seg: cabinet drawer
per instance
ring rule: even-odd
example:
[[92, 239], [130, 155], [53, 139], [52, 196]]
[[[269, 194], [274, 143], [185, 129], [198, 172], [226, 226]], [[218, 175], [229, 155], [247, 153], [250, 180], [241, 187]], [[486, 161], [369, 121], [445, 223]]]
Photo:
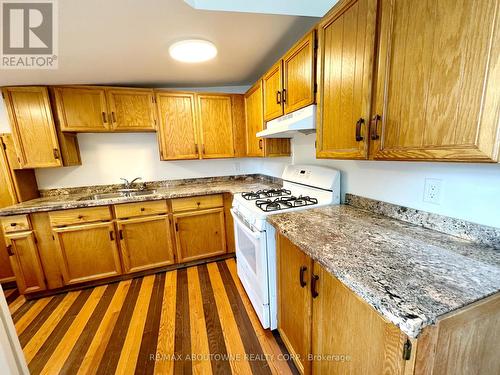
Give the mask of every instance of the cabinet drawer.
[[19, 215], [13, 216], [6, 217], [1, 220], [3, 231], [6, 233], [17, 232], [22, 231], [29, 230], [30, 228], [29, 220], [27, 215]]
[[107, 221], [111, 220], [111, 215], [110, 208], [107, 206], [103, 207], [97, 207], [77, 209], [56, 211], [49, 213], [50, 221], [52, 226], [61, 226], [77, 224], [89, 222], [103, 221]]
[[182, 198], [172, 200], [172, 208], [173, 212], [189, 211], [194, 210], [221, 207], [223, 206], [223, 200], [222, 195], [209, 195], [205, 196], [201, 196]]
[[149, 215], [154, 215], [167, 213], [167, 207], [165, 199], [160, 201], [156, 201], [142, 202], [123, 204], [114, 206], [115, 215], [118, 219]]

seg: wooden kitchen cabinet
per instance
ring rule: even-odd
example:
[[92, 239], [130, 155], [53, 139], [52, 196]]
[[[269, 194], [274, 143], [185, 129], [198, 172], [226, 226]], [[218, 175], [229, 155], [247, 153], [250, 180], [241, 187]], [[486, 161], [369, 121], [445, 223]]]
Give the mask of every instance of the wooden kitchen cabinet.
[[11, 267], [14, 273], [18, 289], [21, 294], [24, 294], [46, 290], [46, 285], [42, 266], [40, 260], [36, 243], [36, 238], [33, 231], [29, 230], [27, 231], [13, 232], [5, 234], [5, 238], [9, 256]]
[[500, 84], [500, 65], [497, 60], [500, 53], [500, 25], [498, 21], [499, 3], [495, 0], [458, 3], [452, 0], [441, 0], [431, 6], [427, 3], [408, 0], [380, 2], [380, 38], [378, 46], [377, 90], [373, 115], [377, 120], [372, 121], [372, 157], [376, 159], [465, 161], [488, 162], [499, 160], [499, 140], [500, 124], [498, 114], [500, 103], [498, 88]]
[[263, 111], [263, 95], [262, 80], [260, 80], [250, 88], [245, 95], [246, 134], [246, 156], [251, 157], [284, 156], [289, 156], [291, 151], [290, 143], [290, 139], [271, 139], [257, 138], [256, 133], [265, 129], [265, 125]]
[[315, 102], [315, 34], [314, 30], [307, 34], [293, 46], [288, 53], [267, 71], [262, 78], [264, 102], [264, 119], [266, 122], [304, 107]]
[[62, 87], [52, 87], [55, 100], [55, 104], [62, 131], [81, 132], [106, 132], [111, 130], [111, 120], [108, 111], [106, 99], [106, 93], [104, 88], [85, 86], [66, 86]]
[[124, 272], [129, 273], [166, 266], [175, 263], [173, 247], [171, 239], [170, 225], [168, 216], [164, 215], [151, 216], [141, 217], [117, 221], [119, 233]]
[[197, 108], [201, 147], [201, 154], [202, 158], [223, 158], [234, 157], [234, 148], [233, 127], [231, 95], [215, 94], [197, 94]]
[[156, 131], [156, 112], [154, 94], [152, 89], [107, 88], [106, 94], [109, 110], [112, 131]]
[[48, 92], [45, 87], [6, 87], [2, 90], [9, 116], [18, 158], [21, 168], [33, 168], [58, 167], [63, 165], [55, 124], [52, 115]]
[[[402, 355], [407, 337], [398, 327], [382, 318], [373, 308], [363, 301], [321, 266], [315, 262], [313, 278], [317, 278], [314, 289], [318, 296], [312, 298], [312, 353], [315, 358], [312, 362], [312, 374], [365, 374], [369, 373], [378, 374], [386, 373], [390, 369], [390, 374], [404, 374], [406, 362]], [[341, 357], [337, 360], [319, 360], [321, 355], [336, 355]]]
[[368, 155], [369, 136], [368, 129], [370, 120], [373, 78], [373, 71], [377, 6], [377, 0], [348, 0], [341, 3], [318, 25], [318, 103], [317, 144], [316, 154], [318, 158], [347, 159], [366, 159]]
[[311, 258], [294, 246], [284, 236], [279, 236], [278, 241], [278, 259], [279, 259], [277, 271], [278, 289], [278, 328], [280, 335], [293, 358], [298, 369], [301, 374], [310, 373], [310, 362], [307, 357], [311, 350], [312, 299], [310, 292], [310, 280], [312, 273], [313, 264]]
[[15, 281], [15, 276], [11, 267], [9, 257], [7, 250], [7, 247], [3, 231], [0, 231], [0, 284], [9, 283]]
[[274, 119], [283, 115], [282, 91], [283, 89], [283, 74], [282, 69], [283, 63], [281, 59], [264, 74], [262, 79], [264, 100], [264, 120], [269, 121]]
[[184, 262], [219, 255], [226, 253], [226, 237], [225, 230], [224, 207], [193, 211], [181, 213], [174, 213], [173, 217], [175, 230], [175, 236], [177, 248], [177, 257], [179, 262]]
[[194, 93], [164, 92], [156, 92], [156, 99], [159, 115], [159, 144], [161, 156], [161, 160], [174, 160], [195, 159], [199, 159], [199, 145], [196, 112], [196, 102]]
[[72, 225], [64, 227], [56, 227], [52, 228], [57, 246], [56, 256], [58, 257], [63, 279], [66, 285], [90, 281], [115, 276], [121, 274], [121, 268], [117, 242], [113, 223], [109, 222], [93, 223], [78, 225]]
[[287, 114], [314, 103], [315, 101], [315, 31], [311, 31], [296, 44], [283, 58], [283, 89], [282, 100], [285, 114]]

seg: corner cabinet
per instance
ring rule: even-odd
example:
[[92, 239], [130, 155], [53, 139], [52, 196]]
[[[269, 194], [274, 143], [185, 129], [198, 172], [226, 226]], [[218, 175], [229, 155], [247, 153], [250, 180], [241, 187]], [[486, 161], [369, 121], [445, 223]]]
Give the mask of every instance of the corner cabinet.
[[366, 159], [368, 155], [369, 137], [368, 132], [371, 110], [371, 96], [373, 81], [373, 70], [375, 43], [377, 0], [354, 0], [344, 1], [334, 8], [337, 9], [321, 21], [318, 27], [318, 104], [317, 149], [317, 158]]
[[269, 121], [281, 116], [292, 112], [315, 102], [315, 31], [313, 30], [295, 44], [285, 56], [269, 69], [262, 79], [264, 102], [264, 120]]
[[403, 359], [403, 352], [407, 337], [394, 325], [388, 322], [367, 304], [356, 296], [339, 281], [284, 237], [279, 234], [278, 239], [278, 329], [301, 374], [380, 374], [388, 372], [392, 374], [404, 374], [406, 364], [413, 362]]
[[263, 109], [263, 95], [262, 80], [260, 80], [250, 88], [245, 95], [246, 137], [246, 155], [250, 157], [289, 156], [291, 151], [290, 143], [290, 139], [271, 139], [257, 138], [256, 133], [265, 129]]
[[[2, 93], [4, 97], [11, 124], [17, 157], [21, 168], [35, 168], [58, 167], [65, 165], [79, 165], [80, 161], [78, 145], [74, 138], [66, 143], [67, 139], [59, 133], [52, 115], [51, 105], [47, 88], [43, 87], [4, 87]], [[67, 162], [62, 158], [66, 156], [70, 156]]]

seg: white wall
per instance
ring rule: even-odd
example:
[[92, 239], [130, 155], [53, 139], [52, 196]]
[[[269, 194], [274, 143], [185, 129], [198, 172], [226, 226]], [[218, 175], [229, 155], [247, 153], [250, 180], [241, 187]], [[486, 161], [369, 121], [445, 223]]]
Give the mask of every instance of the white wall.
[[146, 181], [229, 175], [252, 173], [258, 173], [261, 161], [252, 159], [229, 159], [177, 161], [160, 161], [156, 133], [133, 133], [109, 134], [77, 134], [82, 160], [82, 166], [73, 167], [40, 169], [36, 170], [37, 181], [40, 189], [121, 183], [120, 177], [129, 178], [140, 176]]
[[[293, 157], [293, 163], [320, 164], [339, 169], [342, 173], [342, 194], [349, 193], [449, 216], [463, 219], [481, 224], [500, 227], [500, 165], [496, 164], [436, 163], [412, 162], [347, 161], [321, 160], [315, 159], [315, 151], [314, 146], [315, 134], [305, 135], [298, 134], [292, 141]], [[436, 178], [442, 180], [441, 201], [439, 205], [423, 202], [424, 184], [425, 178]], [[261, 169], [265, 172], [278, 177], [285, 165], [274, 160], [265, 160]]]
[[7, 111], [4, 100], [0, 100], [0, 133], [10, 133], [10, 128], [8, 116]]

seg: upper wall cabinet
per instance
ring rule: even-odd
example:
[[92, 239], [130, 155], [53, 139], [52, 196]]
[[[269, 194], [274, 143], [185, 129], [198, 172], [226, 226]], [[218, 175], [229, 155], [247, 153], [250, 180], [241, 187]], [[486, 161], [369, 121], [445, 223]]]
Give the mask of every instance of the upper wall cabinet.
[[230, 95], [197, 94], [198, 117], [200, 133], [201, 151], [203, 158], [223, 158], [234, 157], [233, 119], [232, 118], [232, 100]]
[[242, 95], [224, 94], [202, 94], [175, 92], [160, 92], [156, 93], [160, 121], [159, 134], [159, 144], [162, 161], [163, 160], [226, 158], [244, 155], [244, 151], [240, 150], [235, 146], [244, 147], [243, 142], [234, 140], [236, 135], [244, 135], [244, 113]]
[[372, 70], [374, 59], [377, 0], [351, 0], [345, 1], [323, 20], [318, 27], [318, 102], [317, 147], [317, 157], [322, 158], [337, 158], [366, 159], [368, 154], [368, 132], [367, 125], [369, 124], [373, 75]]
[[269, 121], [285, 114], [289, 113], [313, 103], [315, 100], [314, 90], [315, 86], [314, 62], [315, 58], [315, 33], [312, 31], [302, 39], [285, 55], [283, 59], [278, 61], [263, 77], [264, 109], [264, 120]]
[[156, 121], [153, 90], [149, 89], [112, 88], [83, 86], [65, 86], [52, 88], [55, 100], [57, 114], [62, 131], [71, 132], [100, 132], [123, 131], [154, 131]]
[[263, 96], [262, 81], [260, 80], [249, 89], [245, 96], [246, 136], [246, 155], [250, 157], [281, 156], [290, 156], [290, 139], [265, 139], [256, 137], [257, 132], [264, 130], [265, 126], [263, 112]]
[[497, 0], [469, 1], [440, 0], [436, 2], [404, 0], [381, 2], [377, 84], [374, 118], [372, 122], [373, 159], [480, 161], [499, 161], [500, 101], [500, 23], [498, 19], [500, 4]]
[[75, 138], [71, 135], [67, 137], [59, 131], [54, 122], [47, 87], [4, 87], [3, 93], [10, 119], [18, 161], [21, 168], [33, 168], [56, 167], [67, 165], [77, 165], [81, 164], [79, 155], [78, 144]]
[[156, 92], [156, 98], [159, 115], [159, 143], [161, 156], [161, 160], [172, 160], [195, 159], [199, 159], [199, 145], [197, 128], [196, 123], [196, 108], [195, 95], [192, 93]]

